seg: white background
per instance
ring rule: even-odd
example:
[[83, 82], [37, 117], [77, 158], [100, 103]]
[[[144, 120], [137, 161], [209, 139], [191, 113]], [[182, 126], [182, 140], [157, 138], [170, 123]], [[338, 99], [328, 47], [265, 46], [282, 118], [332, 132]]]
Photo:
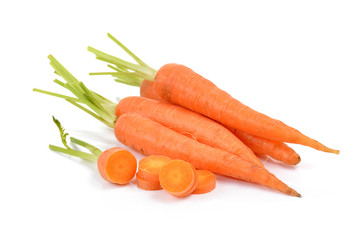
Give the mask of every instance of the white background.
[[[2, 1], [0, 5], [1, 117], [0, 217], [0, 239], [282, 239], [313, 239], [320, 238], [359, 239], [360, 193], [360, 139], [361, 17], [360, 1], [107, 1], [34, 1]], [[291, 145], [303, 157], [299, 166], [291, 167], [269, 161], [264, 164], [270, 171], [302, 194], [304, 198], [294, 198], [260, 186], [217, 176], [217, 187], [212, 193], [177, 199], [162, 191], [150, 192], [140, 190], [132, 183], [126, 186], [114, 186], [102, 180], [93, 165], [49, 151], [48, 144], [61, 145], [57, 130], [51, 119], [54, 114], [71, 135], [88, 141], [102, 149], [122, 145], [117, 142], [111, 129], [62, 100], [31, 92], [34, 87], [66, 93], [51, 81], [56, 78], [46, 56], [52, 54], [90, 88], [115, 101], [122, 97], [139, 94], [139, 89], [115, 83], [110, 77], [87, 76], [89, 72], [106, 70], [105, 64], [96, 60], [85, 48], [89, 45], [123, 57], [123, 52], [105, 36], [110, 31], [147, 63], [156, 69], [169, 62], [183, 63], [211, 80], [239, 100], [257, 110], [279, 119], [327, 145], [341, 150], [341, 155], [322, 153], [306, 147]]]

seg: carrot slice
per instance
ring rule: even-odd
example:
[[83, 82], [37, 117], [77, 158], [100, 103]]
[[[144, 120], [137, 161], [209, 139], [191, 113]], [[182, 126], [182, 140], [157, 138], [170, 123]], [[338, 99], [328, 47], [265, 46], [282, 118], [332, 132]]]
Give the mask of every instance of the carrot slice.
[[159, 181], [151, 181], [143, 179], [139, 173], [139, 171], [136, 175], [136, 179], [137, 185], [138, 187], [144, 190], [152, 191], [153, 190], [161, 190], [162, 188]]
[[134, 177], [136, 172], [137, 166], [137, 161], [133, 154], [126, 150], [116, 147], [117, 148], [112, 148], [105, 151], [99, 156], [97, 164], [100, 175], [106, 180], [113, 183], [120, 184], [126, 184], [130, 182]]
[[202, 194], [210, 192], [216, 187], [216, 180], [215, 176], [211, 171], [205, 170], [196, 170], [196, 171], [198, 175], [198, 184], [196, 188], [193, 192], [193, 194]]
[[169, 157], [158, 155], [151, 155], [140, 160], [139, 163], [138, 169], [138, 173], [142, 179], [146, 180], [151, 181], [159, 181], [159, 173], [164, 164], [171, 160]]
[[174, 196], [179, 197], [184, 197], [192, 193], [197, 185], [198, 181], [198, 177], [195, 169], [193, 165], [189, 163], [182, 160], [172, 160], [167, 162], [160, 171], [159, 177], [160, 183], [164, 190]]

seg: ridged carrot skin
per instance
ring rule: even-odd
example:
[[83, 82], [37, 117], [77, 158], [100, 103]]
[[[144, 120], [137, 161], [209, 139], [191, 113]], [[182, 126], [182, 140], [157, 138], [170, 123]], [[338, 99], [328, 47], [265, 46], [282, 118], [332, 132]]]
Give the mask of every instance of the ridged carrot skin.
[[300, 156], [290, 147], [284, 143], [280, 142], [277, 142], [249, 135], [242, 132], [236, 129], [230, 129], [234, 134], [236, 136], [246, 145], [257, 155], [266, 155], [290, 165], [297, 165], [301, 160]]
[[328, 148], [315, 140], [303, 135], [302, 133], [278, 120], [271, 118], [248, 107], [232, 97], [224, 91], [218, 88], [215, 84], [196, 73], [191, 69], [185, 66], [178, 64], [166, 64], [158, 70], [154, 79], [154, 88], [161, 98], [172, 103], [183, 106], [193, 111], [200, 113], [225, 125], [242, 131], [249, 134], [280, 142], [296, 143], [312, 147], [318, 150], [339, 154], [339, 151]]
[[143, 80], [140, 86], [140, 96], [156, 100], [161, 101], [165, 101], [155, 91], [153, 81]]
[[[267, 155], [275, 159], [283, 162], [288, 164], [295, 165], [299, 163], [301, 159], [299, 155], [290, 147], [284, 143], [265, 139], [260, 137], [253, 136], [232, 128], [227, 128], [237, 137], [248, 147], [255, 153], [257, 157], [263, 155]], [[154, 86], [154, 82], [150, 81], [144, 80], [140, 87], [140, 95], [143, 97], [149, 98], [165, 102], [155, 91]]]
[[204, 116], [179, 106], [143, 97], [128, 97], [121, 100], [117, 105], [115, 113], [117, 117], [118, 117], [125, 113], [131, 112], [140, 114], [160, 123], [173, 130], [212, 147], [218, 148], [234, 154], [245, 160], [263, 167], [263, 164], [249, 148], [225, 127]]
[[289, 187], [264, 168], [255, 165], [241, 159], [235, 155], [227, 152], [198, 142], [168, 128], [150, 119], [138, 114], [128, 113], [122, 115], [117, 119], [114, 130], [116, 138], [122, 143], [131, 148], [146, 155], [163, 155], [175, 159], [181, 159], [190, 162], [195, 168], [208, 170], [214, 173], [238, 179], [263, 185], [275, 189], [292, 196], [301, 196], [296, 191]]

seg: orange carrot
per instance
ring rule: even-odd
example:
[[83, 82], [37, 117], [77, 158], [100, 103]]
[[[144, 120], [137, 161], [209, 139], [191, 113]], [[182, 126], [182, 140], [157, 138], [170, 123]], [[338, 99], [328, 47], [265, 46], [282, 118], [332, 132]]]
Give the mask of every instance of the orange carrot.
[[116, 147], [107, 150], [103, 152], [94, 146], [81, 140], [74, 138], [70, 138], [71, 142], [80, 146], [87, 148], [91, 153], [87, 153], [70, 148], [66, 142], [66, 136], [69, 135], [63, 131], [65, 131], [58, 120], [53, 117], [53, 120], [58, 127], [60, 132], [62, 141], [65, 148], [60, 147], [52, 145], [48, 145], [51, 150], [82, 158], [89, 161], [97, 161], [98, 170], [103, 179], [112, 183], [121, 184], [125, 184], [130, 182], [134, 177], [137, 167], [137, 163], [136, 159], [129, 151]]
[[114, 65], [112, 68], [117, 72], [95, 73], [99, 75], [109, 74], [117, 78], [119, 82], [127, 83], [139, 86], [144, 80], [154, 81], [154, 89], [159, 96], [166, 101], [179, 105], [206, 116], [219, 122], [226, 126], [241, 130], [243, 132], [275, 141], [302, 144], [322, 151], [339, 154], [338, 150], [328, 148], [315, 140], [308, 137], [297, 130], [288, 126], [279, 120], [273, 119], [248, 107], [232, 97], [227, 93], [208, 80], [187, 67], [179, 64], [167, 64], [161, 67], [158, 71], [148, 66], [131, 52], [122, 44], [108, 33], [108, 36], [136, 60], [138, 64], [131, 63], [107, 54], [88, 46], [89, 51], [95, 54], [98, 59]]
[[[300, 196], [296, 191], [290, 188], [265, 169], [254, 164], [248, 162], [233, 154], [227, 152], [198, 142], [168, 128], [148, 118], [135, 114], [126, 113], [118, 118], [114, 115], [116, 104], [90, 90], [81, 82], [80, 82], [57, 61], [51, 56], [49, 56], [52, 65], [59, 76], [63, 77], [66, 83], [56, 80], [55, 82], [72, 92], [76, 98], [36, 89], [33, 90], [40, 92], [66, 99], [66, 100], [94, 117], [108, 126], [114, 127], [115, 134], [118, 140], [128, 146], [146, 155], [163, 155], [175, 159], [183, 159], [193, 164], [196, 168], [208, 170], [218, 174], [260, 184], [280, 191], [293, 196]], [[84, 107], [85, 104], [88, 108]]]
[[[179, 106], [146, 98], [138, 97], [129, 97], [121, 100], [117, 105], [114, 103], [87, 88], [66, 70], [55, 58], [49, 55], [50, 63], [58, 74], [64, 78], [67, 82], [63, 83], [58, 80], [56, 82], [73, 93], [77, 98], [62, 95], [37, 89], [33, 89], [36, 91], [63, 98], [90, 114], [108, 126], [113, 127], [117, 117], [126, 112], [135, 112], [149, 117], [154, 120], [187, 136], [195, 139], [200, 142], [229, 152], [235, 154], [245, 160], [263, 166], [262, 162], [254, 155], [254, 153], [227, 129], [223, 126], [204, 116]], [[87, 105], [90, 109], [84, 108], [81, 104]]]
[[159, 181], [160, 180], [154, 181], [145, 180], [138, 172], [136, 175], [136, 179], [137, 185], [138, 187], [144, 190], [152, 191], [153, 190], [161, 190], [162, 188]]
[[[261, 159], [266, 159], [266, 154], [274, 159], [281, 161], [288, 164], [295, 165], [299, 163], [301, 159], [299, 155], [291, 148], [284, 143], [268, 140], [263, 138], [250, 135], [240, 131], [236, 129], [228, 128], [236, 136], [249, 148], [254, 152], [257, 157], [262, 155]], [[143, 97], [159, 100], [165, 102], [165, 101], [161, 99], [159, 95], [155, 92], [154, 87], [154, 82], [144, 80], [140, 87], [140, 95]], [[232, 153], [233, 152], [226, 149], [227, 148], [222, 148], [216, 145], [212, 145], [208, 144], [208, 145], [222, 149], [228, 151]], [[229, 143], [225, 145], [230, 146]], [[201, 142], [203, 141], [197, 140]], [[206, 144], [206, 142], [202, 142]]]
[[235, 155], [229, 153], [225, 151], [197, 142], [154, 121], [138, 114], [131, 113], [127, 113], [122, 115], [117, 119], [114, 130], [116, 138], [122, 143], [145, 155], [161, 155], [169, 157], [173, 159], [183, 159], [192, 164], [195, 168], [200, 169], [208, 170], [218, 174], [238, 179], [263, 185], [275, 189], [292, 196], [300, 196], [300, 194], [286, 185], [265, 169], [256, 165], [243, 160]]
[[153, 81], [151, 81], [143, 80], [140, 86], [140, 96], [156, 100], [160, 101], [164, 101], [155, 91]]
[[164, 190], [173, 195], [177, 197], [183, 197], [187, 196], [193, 192], [197, 185], [198, 181], [198, 176], [195, 169], [193, 165], [189, 163], [182, 160], [171, 160], [164, 165], [161, 169], [159, 175], [159, 180], [161, 185]]
[[196, 188], [192, 193], [195, 194], [202, 194], [210, 192], [216, 187], [216, 180], [215, 175], [211, 172], [207, 170], [197, 170], [198, 178], [198, 184]]
[[171, 160], [171, 159], [165, 156], [155, 155], [151, 155], [140, 160], [138, 166], [138, 172], [137, 174], [143, 179], [149, 181], [159, 181], [159, 174], [160, 170], [164, 165], [167, 162]]
[[131, 112], [140, 114], [160, 123], [165, 126], [207, 145], [227, 151], [236, 155], [245, 160], [263, 167], [262, 163], [248, 147], [226, 128], [210, 119], [199, 114], [179, 106], [142, 97], [128, 97], [121, 100], [118, 104], [115, 112], [117, 117], [125, 113]]
[[230, 129], [235, 135], [257, 155], [266, 155], [271, 157], [276, 160], [278, 160], [291, 165], [297, 165], [301, 160], [300, 156], [290, 147], [284, 143], [280, 142], [277, 142], [246, 134], [236, 129]]

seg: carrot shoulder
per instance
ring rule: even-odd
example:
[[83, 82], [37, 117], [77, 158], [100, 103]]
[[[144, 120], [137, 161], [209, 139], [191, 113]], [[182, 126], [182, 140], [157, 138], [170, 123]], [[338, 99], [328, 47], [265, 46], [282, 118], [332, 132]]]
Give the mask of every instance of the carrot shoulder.
[[167, 156], [173, 159], [182, 159], [191, 163], [195, 168], [208, 170], [218, 174], [238, 179], [263, 185], [293, 196], [300, 196], [300, 194], [286, 185], [265, 169], [245, 161], [234, 155], [219, 149], [213, 148], [204, 144], [197, 142], [158, 123], [138, 114], [127, 113], [120, 116], [116, 122], [114, 131], [117, 139], [122, 143], [146, 155], [162, 155]]

